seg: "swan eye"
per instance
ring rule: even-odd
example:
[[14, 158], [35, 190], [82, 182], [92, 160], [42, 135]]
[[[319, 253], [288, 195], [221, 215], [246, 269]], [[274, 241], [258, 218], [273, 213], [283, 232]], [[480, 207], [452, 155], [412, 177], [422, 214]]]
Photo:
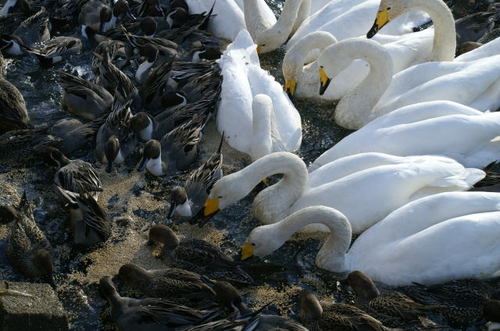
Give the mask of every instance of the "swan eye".
[[221, 199], [223, 198], [223, 196], [219, 196], [216, 198]]
[[391, 7], [387, 7], [387, 10], [391, 10]]
[[257, 245], [255, 243], [251, 243], [251, 245], [255, 247]]

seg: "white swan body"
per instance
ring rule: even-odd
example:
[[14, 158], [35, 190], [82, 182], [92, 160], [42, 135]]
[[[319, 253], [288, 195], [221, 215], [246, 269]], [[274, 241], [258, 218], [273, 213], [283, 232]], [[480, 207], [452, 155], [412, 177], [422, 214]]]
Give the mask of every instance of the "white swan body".
[[408, 285], [414, 282], [429, 284], [463, 278], [482, 278], [499, 276], [500, 269], [500, 194], [480, 192], [447, 192], [426, 197], [409, 203], [393, 212], [359, 236], [349, 249], [351, 238], [351, 229], [349, 220], [340, 211], [324, 206], [316, 206], [305, 208], [276, 223], [257, 227], [249, 235], [243, 248], [251, 251], [250, 255], [265, 256], [279, 248], [292, 234], [313, 223], [320, 223], [329, 227], [331, 233], [316, 257], [316, 263], [319, 267], [332, 271], [342, 273], [359, 270], [365, 273], [375, 280], [394, 286]]
[[359, 153], [374, 152], [387, 153], [400, 156], [417, 155], [440, 155], [449, 157], [454, 159], [467, 167], [473, 167], [482, 168], [498, 159], [500, 152], [500, 142], [497, 138], [500, 134], [500, 113], [484, 113], [463, 105], [447, 101], [431, 101], [412, 105], [401, 108], [374, 120], [359, 130], [350, 134], [316, 159], [310, 167], [310, 172], [336, 160]]
[[225, 138], [230, 146], [253, 157], [252, 148], [259, 142], [254, 139], [253, 99], [259, 94], [265, 94], [271, 99], [272, 103], [270, 118], [271, 131], [272, 145], [271, 151], [295, 151], [300, 147], [302, 136], [302, 131], [300, 115], [287, 96], [278, 82], [266, 71], [261, 69], [254, 44], [248, 32], [243, 29], [236, 39], [226, 50], [218, 63], [221, 68], [224, 79], [222, 85], [221, 99], [217, 114], [217, 127], [220, 133], [224, 132]]
[[[354, 233], [360, 233], [399, 207], [416, 198], [439, 192], [467, 189], [485, 176], [484, 172], [478, 169], [467, 169], [451, 159], [431, 156], [415, 158], [410, 158], [406, 163], [388, 162], [383, 165], [360, 170], [337, 179], [343, 173], [336, 176], [335, 172], [346, 172], [341, 166], [330, 171], [333, 182], [318, 181], [318, 185], [313, 187], [308, 184], [308, 175], [304, 162], [294, 154], [282, 152], [266, 155], [240, 171], [221, 178], [213, 187], [207, 201], [207, 206], [216, 205], [217, 209], [223, 209], [243, 198], [264, 178], [277, 174], [283, 174], [283, 178], [280, 182], [265, 189], [256, 196], [253, 204], [254, 216], [265, 224], [274, 223], [294, 212], [309, 206], [320, 205], [334, 207], [348, 216]], [[329, 231], [324, 225], [312, 225], [307, 227], [306, 231]]]
[[[300, 27], [288, 42], [286, 48], [288, 50], [297, 42], [309, 33], [316, 31], [326, 31], [331, 33], [339, 40], [366, 35], [375, 19], [380, 2], [377, 0], [333, 0], [326, 5], [320, 10], [305, 20]], [[428, 15], [420, 11], [418, 12], [410, 12], [399, 17], [385, 27], [382, 32], [386, 34], [399, 35], [405, 33], [411, 32], [413, 27], [421, 25], [429, 20]], [[380, 36], [375, 38], [383, 43], [384, 37]], [[387, 40], [394, 40], [392, 37]]]
[[482, 110], [495, 109], [500, 107], [500, 98], [496, 97], [500, 94], [500, 55], [482, 58], [473, 61], [459, 62], [430, 62], [413, 66], [398, 73], [392, 77], [390, 69], [392, 62], [386, 49], [374, 41], [354, 39], [339, 42], [329, 47], [323, 51], [318, 59], [318, 65], [323, 67], [326, 77], [333, 77], [330, 85], [335, 83], [335, 75], [349, 65], [351, 60], [360, 58], [370, 63], [370, 71], [364, 80], [341, 99], [336, 108], [335, 119], [338, 124], [349, 129], [358, 129], [377, 117], [404, 106], [420, 102], [436, 100], [450, 100]]

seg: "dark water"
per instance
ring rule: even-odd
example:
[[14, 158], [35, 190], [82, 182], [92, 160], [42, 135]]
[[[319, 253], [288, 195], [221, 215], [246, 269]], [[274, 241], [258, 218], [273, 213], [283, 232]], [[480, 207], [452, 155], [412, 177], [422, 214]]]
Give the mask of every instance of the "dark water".
[[[113, 234], [109, 242], [95, 253], [76, 253], [71, 250], [69, 236], [64, 225], [66, 216], [51, 186], [52, 174], [46, 169], [39, 167], [16, 169], [7, 164], [0, 167], [0, 180], [21, 192], [26, 189], [29, 199], [36, 204], [35, 218], [54, 246], [56, 254], [56, 290], [66, 310], [70, 312], [71, 328], [75, 330], [112, 330], [105, 301], [99, 296], [97, 289], [97, 277], [117, 271], [113, 260], [123, 258], [125, 263], [130, 261], [147, 266], [161, 266], [161, 262], [152, 261], [149, 249], [143, 247], [144, 237], [140, 230], [151, 223], [164, 223], [170, 190], [173, 185], [182, 183], [188, 174], [181, 174], [161, 180], [147, 175], [142, 175], [123, 169], [111, 176], [99, 169], [99, 173], [107, 188], [100, 200], [114, 219]], [[295, 315], [294, 296], [298, 287], [307, 287], [316, 291], [323, 297], [332, 297], [339, 301], [348, 300], [353, 296], [338, 280], [335, 276], [317, 269], [313, 263], [321, 242], [316, 238], [301, 239], [288, 242], [265, 261], [275, 266], [254, 267], [253, 271], [258, 281], [268, 285], [265, 291], [260, 287], [241, 289], [250, 305], [258, 308], [265, 303], [272, 303], [267, 309], [273, 312], [287, 313], [291, 316]], [[60, 102], [62, 93], [55, 70], [40, 69], [35, 58], [25, 57], [10, 62], [7, 78], [19, 88], [27, 103], [31, 122], [35, 127], [50, 126], [58, 120], [71, 117], [63, 111]], [[303, 119], [303, 142], [299, 154], [309, 163], [350, 132], [340, 128], [331, 120], [334, 107], [332, 103], [320, 102], [295, 101]], [[237, 255], [241, 244], [252, 229], [260, 224], [251, 216], [251, 203], [255, 194], [251, 194], [247, 198], [217, 214], [209, 225], [204, 227], [202, 237], [211, 238], [225, 232], [225, 238], [219, 243], [227, 252]], [[53, 68], [60, 70], [75, 70], [91, 79], [90, 66], [91, 53], [87, 51], [82, 54], [71, 57], [67, 63]], [[261, 57], [262, 65], [281, 81], [281, 60], [284, 54], [282, 49]], [[25, 281], [7, 263], [4, 254], [0, 254], [0, 278], [15, 281]], [[197, 230], [175, 221], [171, 226], [178, 231], [186, 234]], [[271, 2], [272, 9], [277, 13], [282, 9], [283, 1]], [[228, 171], [236, 170], [244, 164], [235, 160]], [[4, 251], [6, 244], [5, 236], [0, 236], [0, 251]], [[218, 140], [207, 134], [206, 145], [213, 144]], [[484, 329], [483, 322], [469, 330]], [[10, 200], [9, 196], [3, 191], [0, 198]], [[109, 271], [98, 266], [110, 264]], [[415, 329], [417, 325], [405, 325], [409, 329]], [[1, 233], [5, 233], [6, 226], [0, 226]], [[149, 201], [152, 207], [146, 206]]]

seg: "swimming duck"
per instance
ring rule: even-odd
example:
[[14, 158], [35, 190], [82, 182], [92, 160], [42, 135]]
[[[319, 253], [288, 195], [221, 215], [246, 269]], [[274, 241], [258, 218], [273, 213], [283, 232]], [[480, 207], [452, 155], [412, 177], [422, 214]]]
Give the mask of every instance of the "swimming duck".
[[14, 223], [10, 227], [8, 235], [8, 245], [6, 251], [7, 258], [17, 271], [26, 276], [32, 278], [37, 278], [52, 284], [53, 280], [52, 276], [53, 270], [52, 247], [42, 230], [37, 225], [33, 216], [33, 205], [28, 201], [25, 192], [17, 209], [9, 209], [14, 214], [9, 217], [14, 218]]
[[57, 170], [54, 176], [54, 183], [61, 188], [80, 195], [87, 193], [91, 195], [96, 199], [102, 190], [102, 184], [96, 172], [90, 163], [80, 160], [69, 160], [59, 149], [49, 146], [42, 149], [50, 165], [54, 166]]
[[208, 310], [198, 310], [177, 304], [163, 299], [151, 298], [138, 299], [120, 296], [112, 282], [110, 276], [101, 278], [99, 285], [100, 294], [107, 299], [111, 306], [111, 318], [117, 326], [120, 331], [137, 330], [146, 330], [157, 331], [174, 329], [180, 327], [187, 327], [201, 323], [203, 321], [209, 321], [218, 315], [216, 312]]
[[183, 187], [178, 186], [173, 188], [171, 194], [170, 209], [167, 218], [171, 218], [175, 212], [181, 216], [186, 217], [191, 217], [196, 214], [203, 208], [203, 204], [207, 198], [213, 184], [223, 176], [223, 172], [222, 168], [223, 162], [223, 157], [221, 151], [223, 140], [222, 136], [218, 148], [197, 170], [193, 171]]
[[[329, 47], [323, 51], [317, 61], [320, 69], [319, 77], [321, 82], [321, 92], [328, 88], [332, 77], [349, 65], [352, 60], [361, 58], [370, 64], [370, 72], [358, 86], [348, 92], [337, 104], [335, 114], [335, 120], [340, 126], [350, 129], [359, 129], [377, 117], [407, 105], [434, 100], [446, 100], [453, 101], [482, 110], [495, 109], [500, 106], [500, 101], [492, 96], [497, 94], [500, 86], [497, 82], [500, 74], [500, 65], [499, 56], [485, 56], [483, 47], [490, 48], [488, 44], [473, 51], [464, 54], [452, 62], [431, 62], [415, 65], [392, 76], [390, 56], [385, 48], [376, 42], [369, 40], [351, 39], [339, 42]], [[466, 88], [473, 80], [474, 88]]]
[[299, 301], [299, 315], [302, 322], [312, 330], [328, 330], [351, 331], [361, 330], [380, 331], [384, 331], [389, 330], [378, 320], [368, 314], [364, 311], [352, 305], [337, 303], [326, 305], [322, 305], [316, 296], [311, 292], [307, 290], [302, 290], [299, 294], [298, 303]]
[[142, 160], [138, 168], [139, 171], [146, 169], [152, 174], [156, 176], [163, 176], [169, 171], [184, 170], [188, 169], [195, 160], [198, 154], [198, 145], [201, 139], [202, 130], [206, 122], [201, 117], [194, 117], [189, 121], [184, 123], [163, 136], [160, 141], [154, 140], [148, 141], [144, 147]]
[[[225, 139], [230, 146], [255, 158], [262, 155], [253, 155], [252, 148], [268, 144], [267, 140], [270, 136], [272, 140], [271, 152], [282, 151], [295, 151], [300, 147], [302, 136], [302, 129], [300, 115], [297, 110], [284, 92], [282, 86], [266, 71], [261, 68], [255, 46], [248, 32], [242, 30], [235, 40], [226, 50], [218, 62], [224, 78], [222, 83], [221, 100], [218, 107], [217, 116], [217, 128], [220, 133], [224, 132]], [[254, 120], [261, 122], [263, 129], [256, 138], [254, 130]], [[268, 98], [262, 97], [254, 104], [254, 100], [258, 94], [267, 95], [271, 100], [271, 105]], [[260, 114], [253, 115], [254, 110], [253, 105]]]
[[66, 36], [58, 36], [60, 37], [55, 37], [49, 40], [44, 44], [42, 48], [30, 51], [38, 57], [38, 58], [42, 67], [48, 67], [62, 61], [66, 57], [73, 54], [80, 54], [82, 47], [82, 41], [78, 38]]
[[355, 291], [358, 303], [363, 307], [367, 307], [367, 311], [371, 312], [383, 322], [386, 315], [389, 319], [396, 319], [405, 323], [419, 320], [419, 318], [433, 313], [442, 313], [446, 308], [446, 306], [440, 305], [427, 305], [416, 302], [406, 295], [397, 291], [380, 291], [370, 277], [360, 271], [355, 270], [349, 273], [347, 277], [347, 282], [351, 288]]
[[189, 306], [199, 306], [203, 300], [205, 305], [207, 300], [214, 302], [214, 290], [204, 282], [199, 274], [178, 268], [169, 268], [153, 270], [147, 270], [137, 265], [129, 263], [122, 266], [119, 270], [119, 276], [125, 283], [129, 287], [137, 290], [148, 297], [173, 298], [177, 298]]
[[65, 111], [87, 120], [94, 120], [103, 115], [109, 112], [114, 100], [113, 96], [103, 87], [99, 85], [83, 79], [74, 75], [62, 71], [58, 71], [60, 77], [61, 85], [64, 89], [64, 93], [62, 103]]
[[24, 97], [14, 85], [5, 79], [5, 66], [3, 58], [0, 53], [0, 135], [11, 130], [24, 129], [28, 128], [29, 118]]
[[[276, 250], [293, 234], [309, 224], [322, 222], [331, 226], [330, 236], [320, 250], [316, 258], [316, 263], [319, 267], [336, 272], [349, 272], [355, 270], [360, 270], [375, 280], [393, 286], [408, 285], [414, 282], [429, 284], [437, 283], [452, 279], [493, 277], [499, 269], [498, 249], [490, 249], [497, 244], [499, 215], [498, 206], [500, 194], [481, 192], [447, 192], [433, 195], [413, 201], [396, 210], [361, 234], [351, 246], [351, 229], [348, 219], [339, 211], [323, 206], [308, 207], [294, 213], [278, 223], [261, 226], [253, 229], [242, 248], [242, 258], [247, 258], [253, 255], [265, 256]], [[450, 263], [443, 264], [442, 256], [447, 256]], [[453, 261], [450, 260], [449, 252], [455, 252]]]
[[107, 117], [105, 121], [100, 127], [97, 133], [96, 140], [96, 149], [95, 151], [97, 160], [102, 163], [107, 165], [106, 170], [107, 172], [111, 172], [113, 164], [118, 164], [123, 163], [128, 154], [132, 153], [136, 146], [136, 140], [132, 131], [129, 126], [129, 122], [132, 115], [129, 106], [130, 102], [125, 104], [120, 103], [115, 101], [113, 105], [113, 110]]
[[[338, 159], [359, 153], [378, 152], [404, 156], [425, 154], [432, 155], [443, 155], [454, 159], [467, 167], [483, 168], [498, 159], [498, 143], [495, 139], [498, 135], [498, 130], [500, 126], [500, 116], [495, 113], [484, 113], [472, 108], [451, 101], [432, 101], [419, 103], [403, 107], [380, 117], [369, 123], [359, 130], [347, 136], [331, 148], [318, 157], [309, 167], [310, 172]], [[386, 139], [390, 136], [391, 142]], [[397, 144], [392, 142], [403, 142]]]
[[[385, 162], [377, 166], [373, 161], [374, 155], [369, 155], [365, 161], [350, 160], [354, 172], [338, 178], [338, 174], [350, 168], [341, 165], [326, 171], [316, 179], [316, 185], [312, 187], [310, 177], [315, 173], [308, 175], [304, 161], [293, 153], [277, 152], [262, 157], [240, 171], [225, 176], [215, 183], [205, 204], [204, 215], [209, 216], [243, 198], [264, 178], [277, 174], [283, 174], [283, 180], [258, 193], [253, 202], [253, 215], [265, 224], [275, 223], [306, 207], [320, 204], [338, 209], [349, 218], [351, 229], [356, 233], [360, 233], [372, 226], [396, 209], [417, 198], [445, 191], [465, 190], [484, 177], [484, 171], [477, 169], [466, 169], [458, 163], [448, 158], [429, 156], [406, 160], [401, 163]], [[329, 229], [319, 224], [305, 228], [307, 232], [319, 231], [328, 233]], [[373, 189], [369, 191], [365, 190], [369, 185]], [[358, 208], [361, 203], [365, 208]], [[360, 169], [358, 163], [363, 165]]]
[[153, 225], [149, 232], [149, 241], [163, 244], [164, 256], [170, 259], [176, 266], [205, 275], [211, 278], [236, 282], [242, 284], [250, 284], [254, 281], [246, 272], [242, 270], [239, 263], [234, 261], [232, 258], [223, 253], [221, 249], [205, 241], [197, 239], [189, 239], [181, 240], [172, 229], [164, 225]]
[[76, 248], [81, 249], [87, 249], [105, 241], [110, 237], [112, 225], [111, 220], [103, 209], [91, 195], [87, 193], [79, 194], [66, 190], [56, 185], [58, 191], [65, 201], [65, 205], [69, 211], [69, 217], [70, 229], [73, 235], [73, 243]]

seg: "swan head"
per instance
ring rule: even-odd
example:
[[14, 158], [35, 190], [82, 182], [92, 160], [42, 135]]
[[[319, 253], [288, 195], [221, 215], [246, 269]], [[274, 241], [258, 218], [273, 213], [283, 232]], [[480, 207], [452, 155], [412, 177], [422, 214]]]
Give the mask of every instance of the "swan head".
[[317, 61], [319, 74], [320, 85], [319, 94], [323, 95], [331, 83], [331, 79], [337, 75], [348, 66], [349, 66], [353, 59], [344, 54], [341, 50], [342, 45], [345, 43], [339, 42], [328, 47], [321, 53]]
[[382, 0], [379, 6], [379, 9], [373, 25], [367, 34], [367, 38], [372, 38], [379, 30], [393, 19], [402, 14], [406, 12], [408, 8], [406, 1], [396, 0]]
[[257, 53], [260, 54], [270, 52], [279, 48], [282, 44], [284, 39], [281, 32], [279, 31], [267, 30], [269, 31], [264, 31], [257, 35], [255, 41], [257, 45]]
[[208, 198], [204, 204], [204, 216], [210, 216], [244, 198], [248, 194], [248, 190], [245, 185], [241, 185], [241, 181], [245, 179], [239, 177], [239, 172], [221, 178], [215, 183], [211, 190]]
[[252, 230], [250, 234], [245, 242], [242, 246], [241, 255], [241, 259], [244, 260], [249, 258], [253, 256], [262, 257], [269, 255], [281, 247], [288, 238], [282, 239], [274, 230], [275, 224], [266, 225], [260, 226]]

